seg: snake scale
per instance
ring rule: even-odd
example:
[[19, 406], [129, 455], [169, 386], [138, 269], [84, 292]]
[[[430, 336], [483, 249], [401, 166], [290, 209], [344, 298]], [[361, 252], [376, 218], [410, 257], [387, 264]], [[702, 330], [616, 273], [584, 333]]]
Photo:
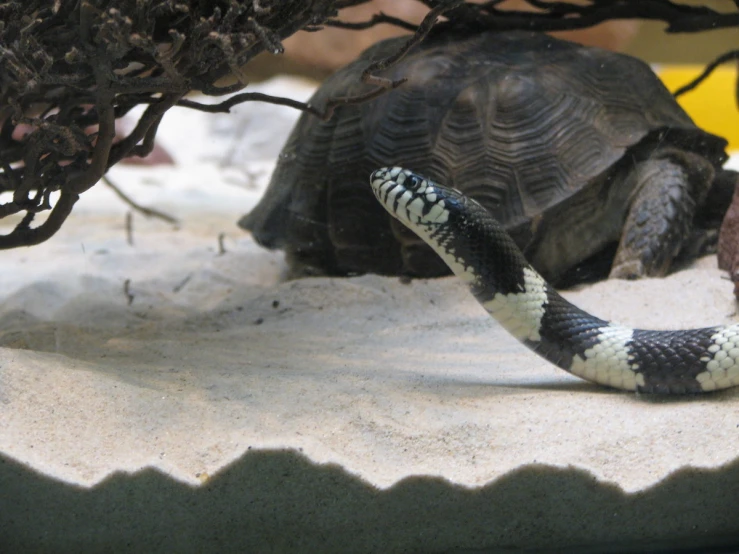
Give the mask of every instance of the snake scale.
[[599, 319], [568, 302], [533, 269], [510, 236], [482, 206], [458, 191], [433, 182], [407, 169], [394, 167], [378, 169], [371, 174], [370, 181], [374, 194], [388, 212], [430, 245], [456, 275], [468, 284], [472, 293], [490, 315], [517, 339], [548, 361], [578, 377], [605, 386], [637, 392], [672, 394], [708, 392], [739, 385], [739, 324], [699, 329], [664, 331], [632, 329]]

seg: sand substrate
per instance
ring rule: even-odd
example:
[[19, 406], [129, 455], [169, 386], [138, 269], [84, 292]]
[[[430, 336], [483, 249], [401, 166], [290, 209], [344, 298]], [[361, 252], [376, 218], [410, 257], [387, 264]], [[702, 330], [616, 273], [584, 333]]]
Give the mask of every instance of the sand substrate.
[[[138, 201], [178, 217], [177, 226], [133, 213], [130, 245], [124, 220], [130, 209], [102, 184], [85, 194], [65, 228], [44, 245], [1, 253], [0, 296], [0, 543], [5, 552], [499, 552], [520, 549], [608, 552], [739, 543], [739, 389], [699, 397], [657, 398], [608, 390], [581, 381], [540, 360], [500, 329], [455, 278], [403, 282], [371, 275], [347, 279], [315, 278], [285, 283], [283, 256], [262, 250], [233, 222], [257, 203], [293, 114], [252, 105], [231, 120], [181, 112], [169, 114], [160, 138], [178, 159], [174, 167], [116, 167], [109, 178]], [[647, 329], [705, 326], [737, 321], [732, 287], [709, 257], [665, 279], [599, 283], [565, 295], [600, 317]], [[310, 87], [284, 79], [268, 85], [292, 96], [308, 95]], [[206, 133], [205, 143], [192, 145], [194, 126]]]

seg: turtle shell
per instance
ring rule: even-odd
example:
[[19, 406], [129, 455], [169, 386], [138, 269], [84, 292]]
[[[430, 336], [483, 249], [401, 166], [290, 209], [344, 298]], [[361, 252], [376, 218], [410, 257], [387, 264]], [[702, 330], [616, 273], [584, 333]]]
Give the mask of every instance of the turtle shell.
[[[371, 171], [383, 166], [400, 165], [456, 188], [482, 203], [511, 233], [525, 252], [532, 241], [539, 216], [578, 197], [583, 218], [592, 213], [594, 235], [604, 215], [594, 208], [614, 181], [614, 168], [646, 156], [659, 144], [669, 143], [704, 155], [717, 167], [724, 161], [724, 140], [699, 130], [646, 63], [629, 56], [560, 40], [536, 32], [487, 32], [479, 33], [438, 33], [428, 38], [381, 76], [406, 82], [368, 103], [340, 106], [328, 122], [306, 113], [299, 119], [282, 152], [268, 188], [261, 202], [238, 223], [266, 247], [286, 249], [290, 262], [322, 273], [343, 275], [369, 272], [429, 276], [449, 273], [434, 252], [388, 215], [375, 199], [367, 182]], [[362, 94], [372, 87], [361, 82], [361, 73], [370, 63], [395, 53], [407, 39], [401, 37], [380, 42], [325, 81], [309, 102], [321, 108], [329, 98]], [[617, 237], [583, 238], [582, 260], [592, 254], [593, 246]], [[623, 210], [613, 210], [612, 218], [624, 218], [627, 193], [619, 195]], [[558, 221], [545, 232], [554, 232], [568, 221]]]

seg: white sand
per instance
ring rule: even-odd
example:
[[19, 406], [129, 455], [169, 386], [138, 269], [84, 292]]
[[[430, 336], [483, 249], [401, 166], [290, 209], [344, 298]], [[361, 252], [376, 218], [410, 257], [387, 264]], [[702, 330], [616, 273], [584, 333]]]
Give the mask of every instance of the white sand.
[[[302, 485], [286, 500], [282, 488], [267, 490], [276, 508], [299, 519], [318, 494], [372, 487], [386, 488], [411, 477], [432, 488], [403, 496], [395, 486], [373, 519], [340, 526], [353, 508], [338, 501], [316, 510], [332, 514], [328, 527], [356, 539], [372, 525], [391, 527], [396, 513], [443, 506], [446, 511], [405, 522], [406, 543], [387, 530], [387, 540], [436, 550], [511, 544], [536, 546], [739, 534], [738, 518], [729, 511], [739, 495], [739, 390], [674, 401], [606, 390], [576, 379], [540, 360], [502, 331], [453, 277], [403, 285], [396, 279], [373, 276], [281, 282], [282, 255], [261, 250], [234, 222], [256, 203], [295, 113], [254, 103], [232, 118], [179, 111], [168, 114], [159, 137], [178, 161], [177, 167], [116, 167], [109, 177], [139, 202], [179, 217], [179, 227], [133, 215], [134, 246], [126, 243], [124, 220], [127, 209], [102, 183], [86, 194], [63, 229], [44, 245], [4, 252], [0, 280], [0, 449], [0, 486], [28, 480], [39, 490], [11, 498], [30, 511], [65, 483], [93, 487], [112, 474], [153, 468], [175, 482], [206, 487], [238, 469], [244, 489], [211, 501], [223, 511], [275, 477], [253, 478], [255, 452], [264, 451], [266, 467], [298, 466], [307, 473], [303, 485], [327, 471], [337, 475], [318, 490]], [[596, 315], [643, 328], [675, 328], [714, 325], [738, 320], [731, 284], [717, 268], [714, 256], [666, 279], [600, 283], [566, 296]], [[570, 484], [539, 488], [548, 478], [565, 475], [576, 482], [571, 514], [556, 500], [537, 517], [535, 508], [547, 490], [568, 491]], [[327, 537], [324, 551], [391, 551], [379, 530], [367, 541], [331, 550]], [[473, 495], [451, 503], [464, 490], [489, 490], [487, 510], [499, 500], [502, 516], [481, 511]], [[312, 90], [306, 85], [282, 79], [265, 86], [303, 100]], [[51, 517], [43, 524], [55, 541], [63, 540], [76, 523]], [[593, 517], [573, 532], [571, 528], [595, 506], [623, 513]], [[530, 499], [515, 526], [505, 507]], [[272, 536], [252, 545], [296, 552]], [[644, 522], [650, 517], [658, 522], [670, 504], [669, 522], [657, 531]], [[100, 527], [95, 544], [118, 544]], [[33, 546], [31, 527], [12, 528]], [[127, 510], [128, 496], [113, 496], [119, 509]], [[226, 254], [218, 254], [218, 234], [224, 233]], [[437, 498], [430, 491], [440, 484], [432, 476], [447, 481]], [[683, 497], [664, 493], [682, 485]], [[526, 494], [505, 488], [515, 482]], [[131, 504], [131, 519], [141, 509]], [[234, 146], [233, 134], [245, 137]]]

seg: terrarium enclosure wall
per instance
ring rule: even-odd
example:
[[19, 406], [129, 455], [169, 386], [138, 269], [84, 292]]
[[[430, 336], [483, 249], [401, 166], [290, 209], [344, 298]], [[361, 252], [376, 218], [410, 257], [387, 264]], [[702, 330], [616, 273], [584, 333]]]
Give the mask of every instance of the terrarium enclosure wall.
[[[399, 28], [410, 38], [429, 9], [437, 9], [413, 40], [451, 26], [558, 29], [570, 27], [602, 45], [639, 56], [652, 65], [639, 68], [676, 90], [699, 76], [708, 63], [723, 56], [725, 61], [679, 100], [695, 121], [731, 143], [695, 132], [727, 170], [739, 170], [736, 83], [739, 6], [734, 0], [610, 0], [481, 2], [408, 1], [417, 17], [398, 12], [402, 0], [380, 0], [361, 13], [370, 3], [351, 0], [153, 0], [23, 1], [0, 3], [0, 273], [0, 552], [258, 552], [342, 554], [555, 552], [730, 552], [739, 545], [739, 457], [739, 386], [713, 393], [667, 397], [613, 389], [569, 374], [525, 347], [485, 312], [461, 279], [363, 275], [287, 278], [291, 269], [283, 251], [266, 249], [236, 223], [262, 200], [282, 151], [298, 119], [315, 130], [334, 107], [345, 130], [352, 126], [351, 112], [385, 100], [395, 83], [379, 79], [404, 62], [391, 55], [355, 78], [367, 95], [308, 104], [326, 75], [372, 40], [366, 36]], [[607, 279], [561, 292], [566, 299], [599, 318], [639, 330], [737, 325], [734, 285], [711, 253], [675, 267], [669, 276], [635, 280]], [[296, 204], [298, 218], [320, 204], [321, 181], [310, 181], [319, 193]], [[639, 88], [611, 80], [628, 99], [626, 109], [640, 104]], [[363, 216], [351, 216], [360, 239], [378, 234]], [[685, 146], [673, 155], [705, 168], [705, 160]], [[669, 90], [658, 103], [633, 112], [649, 113], [674, 106]], [[564, 117], [551, 119], [553, 129], [584, 131]], [[371, 24], [378, 6], [398, 19]], [[306, 141], [311, 152], [326, 153], [326, 142]], [[566, 232], [581, 221], [572, 217], [555, 229]], [[608, 87], [587, 104], [602, 108]], [[350, 52], [339, 32], [361, 46]], [[371, 167], [357, 172], [364, 187]], [[461, 109], [452, 119], [466, 129]], [[734, 210], [732, 229], [739, 229], [739, 210]], [[348, 21], [371, 29], [346, 30]], [[512, 14], [511, 5], [532, 10]]]

